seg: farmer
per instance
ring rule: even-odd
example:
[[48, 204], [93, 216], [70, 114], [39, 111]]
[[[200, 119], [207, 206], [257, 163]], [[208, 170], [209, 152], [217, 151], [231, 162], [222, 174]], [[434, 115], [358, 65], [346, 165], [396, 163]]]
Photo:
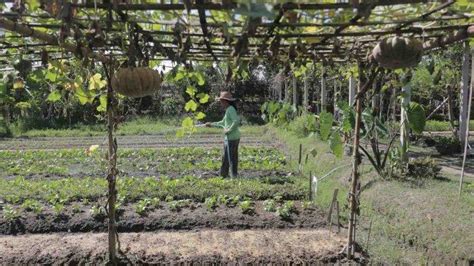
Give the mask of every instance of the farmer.
[[240, 133], [239, 129], [240, 121], [236, 108], [235, 103], [236, 98], [233, 98], [231, 93], [227, 91], [222, 91], [216, 101], [219, 101], [222, 107], [225, 111], [224, 117], [221, 121], [217, 122], [209, 123], [211, 122], [206, 123], [206, 127], [219, 127], [224, 129], [225, 138], [224, 139], [224, 153], [222, 159], [222, 163], [220, 171], [220, 175], [223, 177], [228, 177], [229, 173], [229, 165], [231, 168], [231, 177], [237, 177], [238, 173], [238, 149], [240, 138]]

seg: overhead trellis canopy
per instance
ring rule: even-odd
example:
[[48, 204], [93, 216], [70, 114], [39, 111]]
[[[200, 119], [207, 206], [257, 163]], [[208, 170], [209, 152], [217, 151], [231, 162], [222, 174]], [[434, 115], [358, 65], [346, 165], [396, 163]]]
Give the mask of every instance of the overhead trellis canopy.
[[368, 58], [369, 51], [383, 38], [396, 35], [415, 37], [423, 41], [424, 50], [430, 50], [474, 36], [474, 7], [469, 0], [430, 1], [426, 0], [370, 0], [286, 2], [275, 1], [263, 3], [249, 3], [245, 1], [168, 0], [159, 2], [122, 0], [70, 1], [57, 0], [49, 1], [26, 1], [16, 0], [1, 4], [0, 28], [6, 29], [0, 39], [0, 59], [3, 64], [10, 64], [11, 58], [16, 56], [35, 61], [45, 61], [45, 56], [51, 59], [68, 57], [93, 58], [104, 62], [111, 60], [133, 64], [146, 65], [164, 60], [187, 64], [194, 61], [227, 62], [258, 60], [270, 60], [275, 63], [314, 60], [334, 62]]

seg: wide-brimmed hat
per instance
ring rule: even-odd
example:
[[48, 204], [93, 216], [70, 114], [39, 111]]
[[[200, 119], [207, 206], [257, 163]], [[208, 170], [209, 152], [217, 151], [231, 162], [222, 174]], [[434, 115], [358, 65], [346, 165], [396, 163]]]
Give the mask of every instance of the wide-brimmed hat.
[[229, 91], [221, 91], [219, 97], [216, 97], [217, 102], [219, 100], [235, 101], [236, 100]]

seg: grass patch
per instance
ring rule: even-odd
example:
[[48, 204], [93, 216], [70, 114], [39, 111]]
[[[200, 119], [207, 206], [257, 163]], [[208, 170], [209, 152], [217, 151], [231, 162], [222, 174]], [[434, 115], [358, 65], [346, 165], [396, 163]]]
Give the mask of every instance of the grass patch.
[[[287, 154], [289, 158], [289, 165], [291, 169], [298, 169], [299, 145], [302, 144], [302, 165], [303, 163], [302, 171], [308, 185], [307, 192], [309, 196], [309, 173], [320, 178], [324, 176], [329, 172], [338, 166], [350, 164], [350, 158], [346, 157], [338, 158], [330, 152], [329, 144], [319, 140], [316, 136], [312, 136], [301, 138], [300, 139], [296, 133], [271, 126], [268, 125], [269, 137], [275, 136], [285, 144]], [[347, 195], [347, 188], [341, 180], [346, 180], [350, 173], [351, 166], [347, 166], [339, 169], [318, 183], [317, 194], [315, 200], [316, 204], [324, 208], [329, 208], [332, 200], [333, 193], [335, 188], [339, 188], [338, 199], [340, 203], [344, 203]], [[317, 150], [315, 156], [308, 153], [313, 149]], [[308, 160], [306, 163], [306, 155], [308, 154]]]
[[[450, 123], [451, 122], [446, 121], [428, 120], [426, 123], [424, 131], [451, 131], [452, 129]], [[474, 130], [474, 120], [471, 120], [469, 124], [469, 128], [472, 130]]]
[[[178, 118], [168, 119], [158, 119], [147, 117], [142, 117], [125, 122], [118, 127], [116, 134], [122, 136], [135, 135], [169, 134], [174, 135], [179, 128], [181, 122]], [[17, 128], [13, 128], [12, 131], [14, 137], [72, 137], [104, 136], [106, 132], [106, 124], [86, 125], [77, 125], [71, 128], [63, 129], [38, 129], [22, 132]], [[245, 125], [241, 127], [242, 134], [257, 134], [261, 133], [261, 127], [249, 125]], [[197, 128], [197, 132], [194, 134], [221, 134], [223, 130], [216, 128]]]

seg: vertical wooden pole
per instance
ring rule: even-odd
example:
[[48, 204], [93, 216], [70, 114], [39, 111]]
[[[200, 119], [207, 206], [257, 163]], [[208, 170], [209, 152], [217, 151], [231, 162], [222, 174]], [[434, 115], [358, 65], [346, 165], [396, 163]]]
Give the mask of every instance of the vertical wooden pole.
[[282, 98], [284, 87], [285, 89], [285, 84], [284, 73], [281, 73], [280, 81], [279, 82], [278, 97], [278, 101], [280, 102], [284, 99]]
[[[358, 168], [360, 160], [359, 148], [360, 140], [361, 115], [362, 113], [362, 100], [360, 96], [356, 100], [356, 113], [354, 133], [353, 151], [352, 164], [352, 179], [351, 188], [349, 196], [349, 207], [350, 211], [349, 226], [348, 234], [347, 255], [348, 258], [351, 259], [354, 253], [354, 246], [355, 242], [354, 235], [356, 219], [356, 215], [358, 206], [357, 201], [357, 188], [359, 180], [359, 175]], [[359, 84], [357, 90], [359, 92], [361, 91], [361, 87], [365, 79], [363, 70], [363, 66], [361, 62], [358, 62], [359, 72]]]
[[[462, 191], [463, 181], [465, 170], [465, 166], [467, 155], [468, 144], [469, 136], [469, 126], [470, 116], [472, 105], [473, 95], [474, 85], [474, 60], [473, 62], [471, 69], [471, 79], [470, 90], [468, 98], [467, 116], [466, 118], [467, 120], [467, 124], [465, 128], [464, 137], [464, 151], [463, 156], [462, 169], [459, 186], [459, 196], [461, 196]], [[474, 59], [474, 54], [473, 52], [472, 57], [473, 61]]]
[[326, 109], [327, 103], [327, 99], [326, 82], [326, 78], [325, 67], [323, 64], [322, 68], [321, 79], [321, 112], [327, 111], [327, 107]]
[[308, 89], [309, 84], [308, 80], [308, 76], [309, 75], [305, 74], [304, 79], [304, 85], [303, 83], [304, 88], [303, 97], [303, 105], [306, 111], [307, 109], [308, 111], [309, 101], [308, 103], [309, 93], [309, 87]]
[[312, 203], [313, 199], [313, 194], [312, 179], [312, 173], [310, 170], [309, 177], [309, 199]]
[[331, 203], [328, 215], [328, 222], [330, 225], [331, 227], [332, 223], [332, 214], [335, 207], [336, 201], [337, 203], [338, 188], [336, 188], [333, 193], [333, 197]]
[[464, 42], [463, 57], [462, 70], [461, 91], [460, 107], [459, 126], [459, 130], [458, 134], [460, 142], [464, 145], [466, 128], [470, 122], [467, 118], [469, 113], [468, 108], [470, 98], [469, 97], [469, 74], [470, 54], [470, 50], [469, 41]]
[[285, 103], [289, 103], [290, 99], [289, 96], [290, 90], [289, 92], [289, 87], [290, 87], [288, 83], [290, 82], [287, 81], [287, 77], [285, 75], [284, 82], [284, 101]]
[[355, 99], [355, 94], [357, 89], [356, 84], [357, 86], [356, 80], [352, 74], [349, 79], [349, 104], [351, 107], [354, 103]]
[[454, 138], [458, 138], [459, 137], [458, 134], [457, 129], [454, 122], [455, 121], [454, 112], [454, 104], [453, 89], [451, 85], [447, 85], [446, 88], [448, 101], [447, 102], [448, 113], [448, 117]]
[[392, 121], [396, 121], [397, 107], [397, 87], [392, 87], [391, 104], [392, 104], [391, 117]]
[[296, 107], [298, 106], [298, 94], [297, 79], [293, 72], [292, 79], [292, 83], [293, 99], [293, 106]]
[[[108, 240], [109, 262], [113, 265], [117, 265], [116, 250], [116, 245], [117, 241], [116, 236], [116, 226], [115, 207], [117, 190], [116, 192], [116, 178], [117, 170], [116, 168], [117, 152], [116, 140], [113, 135], [115, 119], [114, 118], [115, 99], [113, 89], [111, 83], [111, 79], [113, 75], [113, 68], [111, 65], [107, 76], [108, 80], [107, 91], [107, 119], [108, 141], [108, 159], [109, 161], [107, 178], [108, 182]], [[105, 68], [106, 72], [107, 68]]]

